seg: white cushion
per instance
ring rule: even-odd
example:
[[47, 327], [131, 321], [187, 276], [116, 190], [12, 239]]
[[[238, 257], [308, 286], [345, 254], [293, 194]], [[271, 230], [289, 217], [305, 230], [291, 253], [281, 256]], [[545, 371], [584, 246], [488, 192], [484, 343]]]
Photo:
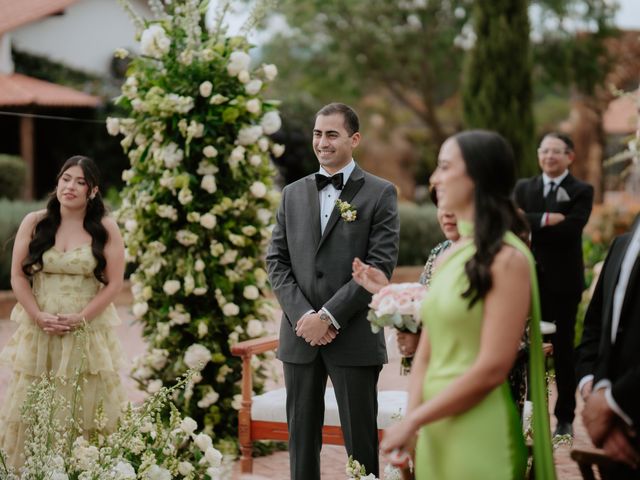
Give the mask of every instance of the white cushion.
[[[286, 423], [286, 390], [282, 388], [252, 397], [251, 420]], [[384, 429], [396, 421], [404, 415], [407, 401], [407, 391], [378, 391], [378, 415], [377, 419], [378, 429]], [[331, 426], [340, 426], [337, 403], [333, 388], [327, 388], [325, 394], [325, 412], [324, 425]]]

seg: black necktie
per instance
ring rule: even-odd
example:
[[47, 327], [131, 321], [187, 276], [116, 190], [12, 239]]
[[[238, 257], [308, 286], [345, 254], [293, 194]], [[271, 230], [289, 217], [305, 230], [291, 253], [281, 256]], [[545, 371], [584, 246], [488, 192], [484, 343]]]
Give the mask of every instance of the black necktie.
[[330, 177], [320, 174], [316, 174], [315, 178], [318, 191], [320, 191], [325, 188], [328, 184], [332, 184], [336, 190], [342, 190], [343, 186], [343, 173], [338, 173]]
[[552, 180], [549, 184], [549, 189], [547, 194], [545, 197], [545, 204], [547, 211], [553, 211], [557, 205], [556, 198], [556, 194], [558, 185], [554, 182]]

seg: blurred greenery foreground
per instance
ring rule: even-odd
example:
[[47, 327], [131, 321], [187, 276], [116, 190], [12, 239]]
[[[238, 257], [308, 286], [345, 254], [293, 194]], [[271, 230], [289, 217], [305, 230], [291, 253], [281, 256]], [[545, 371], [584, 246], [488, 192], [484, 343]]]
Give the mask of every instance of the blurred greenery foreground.
[[[13, 480], [101, 480], [105, 479], [130, 480], [141, 478], [152, 480], [167, 480], [177, 477], [189, 479], [206, 478], [217, 480], [230, 478], [231, 458], [224, 461], [221, 452], [214, 448], [211, 437], [204, 433], [196, 433], [197, 423], [189, 417], [182, 418], [170, 399], [191, 380], [196, 371], [190, 370], [171, 388], [163, 388], [148, 397], [141, 406], [124, 405], [116, 432], [106, 432], [102, 430], [108, 422], [100, 410], [96, 415], [96, 430], [83, 437], [81, 400], [83, 379], [81, 363], [72, 379], [43, 377], [31, 386], [22, 409], [22, 415], [26, 420], [25, 463], [18, 472], [8, 466], [4, 452], [0, 451], [0, 479]], [[59, 383], [70, 382], [73, 394], [69, 402], [60, 393]], [[170, 406], [169, 421], [163, 421], [161, 412]], [[78, 330], [74, 335], [84, 336], [84, 330]]]

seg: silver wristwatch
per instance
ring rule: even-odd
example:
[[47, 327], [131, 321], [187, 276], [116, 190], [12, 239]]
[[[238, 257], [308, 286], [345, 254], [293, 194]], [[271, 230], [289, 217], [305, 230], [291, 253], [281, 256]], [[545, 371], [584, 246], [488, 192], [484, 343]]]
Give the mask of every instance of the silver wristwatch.
[[331, 326], [333, 323], [330, 316], [324, 311], [320, 311], [319, 314], [319, 318], [324, 322]]

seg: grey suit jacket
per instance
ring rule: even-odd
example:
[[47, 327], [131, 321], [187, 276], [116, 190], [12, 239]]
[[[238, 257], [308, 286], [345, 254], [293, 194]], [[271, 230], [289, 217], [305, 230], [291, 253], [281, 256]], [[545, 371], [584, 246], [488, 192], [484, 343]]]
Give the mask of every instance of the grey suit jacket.
[[[310, 175], [291, 184], [284, 188], [273, 234], [266, 258], [270, 282], [283, 311], [278, 358], [285, 362], [302, 364], [311, 362], [319, 353], [328, 362], [335, 365], [354, 366], [377, 365], [386, 363], [387, 357], [383, 333], [373, 334], [366, 316], [371, 295], [352, 280], [352, 262], [355, 256], [380, 269], [389, 277], [397, 261], [399, 238], [399, 224], [396, 189], [391, 183], [365, 172], [356, 165], [339, 198], [350, 203], [357, 211], [357, 219], [352, 222], [343, 221], [335, 207], [322, 236], [320, 232], [319, 200], [314, 175]], [[333, 342], [325, 346], [311, 346], [295, 333], [296, 322], [309, 310], [319, 311], [324, 306], [342, 327]]]

